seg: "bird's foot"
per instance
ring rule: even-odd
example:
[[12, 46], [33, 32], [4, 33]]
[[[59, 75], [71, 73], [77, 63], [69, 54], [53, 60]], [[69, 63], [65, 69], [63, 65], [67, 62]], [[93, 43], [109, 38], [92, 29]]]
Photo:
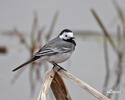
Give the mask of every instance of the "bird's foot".
[[56, 70], [58, 72], [61, 70], [68, 71], [59, 65], [55, 63], [53, 63], [53, 70], [57, 65], [58, 69], [57, 67]]

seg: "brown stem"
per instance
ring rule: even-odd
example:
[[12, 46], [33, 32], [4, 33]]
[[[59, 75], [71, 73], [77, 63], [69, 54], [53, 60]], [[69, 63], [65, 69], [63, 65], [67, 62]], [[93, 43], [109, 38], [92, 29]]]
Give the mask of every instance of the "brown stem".
[[94, 9], [91, 9], [91, 11], [97, 22], [103, 31], [104, 34], [108, 40], [115, 52], [117, 53], [118, 51], [115, 44], [110, 35], [104, 26], [102, 22], [98, 16]]
[[106, 92], [108, 87], [110, 75], [110, 71], [109, 64], [108, 51], [107, 38], [106, 39], [104, 35], [104, 54], [105, 62], [106, 74], [104, 83], [103, 88], [103, 94], [106, 95]]
[[71, 100], [71, 98], [66, 87], [64, 82], [61, 76], [57, 73], [56, 72], [53, 80], [51, 84], [51, 88], [53, 92], [56, 99], [57, 100]]

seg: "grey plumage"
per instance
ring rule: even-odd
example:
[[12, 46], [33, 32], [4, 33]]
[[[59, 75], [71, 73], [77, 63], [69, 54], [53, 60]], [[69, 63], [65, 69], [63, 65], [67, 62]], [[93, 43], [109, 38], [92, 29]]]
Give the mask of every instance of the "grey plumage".
[[[41, 48], [31, 59], [18, 67], [13, 70], [14, 71], [15, 71], [32, 62], [38, 59], [46, 60], [47, 61], [51, 63], [52, 62], [59, 63], [63, 62], [69, 58], [74, 50], [75, 50], [75, 46], [76, 44], [72, 37], [68, 38], [70, 37], [68, 37], [66, 35], [65, 39], [58, 37], [61, 35], [63, 35], [63, 33], [61, 32], [59, 36], [58, 36], [52, 40], [50, 41]], [[72, 31], [65, 29], [66, 30], [63, 30], [64, 33], [65, 31], [67, 35], [69, 31], [70, 33], [70, 35]], [[67, 37], [67, 39], [66, 38]]]
[[36, 56], [39, 56], [43, 54], [44, 55], [46, 55], [47, 52], [48, 56], [50, 56], [54, 53], [55, 54], [61, 53], [65, 53], [74, 51], [75, 47], [74, 44], [71, 43], [63, 40], [57, 37], [57, 38], [54, 39], [50, 41], [44, 46], [36, 53]]

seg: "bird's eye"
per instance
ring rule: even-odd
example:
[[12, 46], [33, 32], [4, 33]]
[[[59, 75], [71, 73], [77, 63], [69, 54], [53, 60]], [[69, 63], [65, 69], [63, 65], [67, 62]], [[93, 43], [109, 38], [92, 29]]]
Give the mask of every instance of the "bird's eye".
[[66, 38], [68, 35], [65, 35]]

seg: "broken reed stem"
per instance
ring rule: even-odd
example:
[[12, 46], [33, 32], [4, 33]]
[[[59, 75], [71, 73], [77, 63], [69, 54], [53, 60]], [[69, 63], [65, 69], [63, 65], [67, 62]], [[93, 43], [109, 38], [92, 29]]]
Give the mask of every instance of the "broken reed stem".
[[50, 71], [46, 74], [45, 79], [42, 85], [39, 95], [37, 100], [46, 100], [46, 97], [48, 93], [51, 83], [55, 75], [55, 72], [57, 72], [61, 75], [59, 76], [62, 76], [76, 84], [87, 91], [99, 100], [111, 100], [109, 98], [105, 96], [101, 93], [95, 89], [90, 86], [86, 83], [70, 73], [66, 71], [62, 70], [59, 71], [58, 69], [61, 69], [57, 66], [55, 67]]
[[101, 28], [105, 36], [108, 40], [112, 47], [116, 53], [116, 55], [118, 51], [115, 44], [110, 35], [103, 24], [99, 17], [94, 9], [91, 9], [91, 11], [97, 22]]
[[93, 88], [89, 85], [75, 76], [68, 72], [63, 70], [60, 70], [59, 73], [60, 75], [65, 77], [67, 79], [71, 81], [79, 86], [87, 91], [99, 100], [111, 100], [109, 98], [105, 96], [101, 93], [95, 89]]
[[7, 53], [7, 48], [4, 46], [0, 46], [0, 53], [4, 53], [3, 54]]
[[109, 63], [108, 50], [107, 38], [104, 36], [103, 45], [104, 49], [104, 53], [105, 65], [106, 73], [103, 87], [103, 94], [106, 95], [106, 92], [108, 87], [110, 75], [110, 68]]
[[64, 82], [62, 77], [60, 76], [62, 75], [60, 75], [56, 72], [53, 80], [51, 84], [51, 88], [54, 95], [56, 99], [57, 100], [72, 100], [68, 90]]
[[37, 100], [46, 100], [46, 97], [48, 93], [51, 83], [54, 77], [55, 73], [53, 70], [52, 68], [52, 70], [47, 72], [45, 76], [45, 78], [40, 91], [39, 95]]
[[53, 31], [55, 27], [59, 14], [59, 12], [57, 11], [54, 16], [49, 30], [46, 36], [46, 40], [48, 41], [53, 33]]

